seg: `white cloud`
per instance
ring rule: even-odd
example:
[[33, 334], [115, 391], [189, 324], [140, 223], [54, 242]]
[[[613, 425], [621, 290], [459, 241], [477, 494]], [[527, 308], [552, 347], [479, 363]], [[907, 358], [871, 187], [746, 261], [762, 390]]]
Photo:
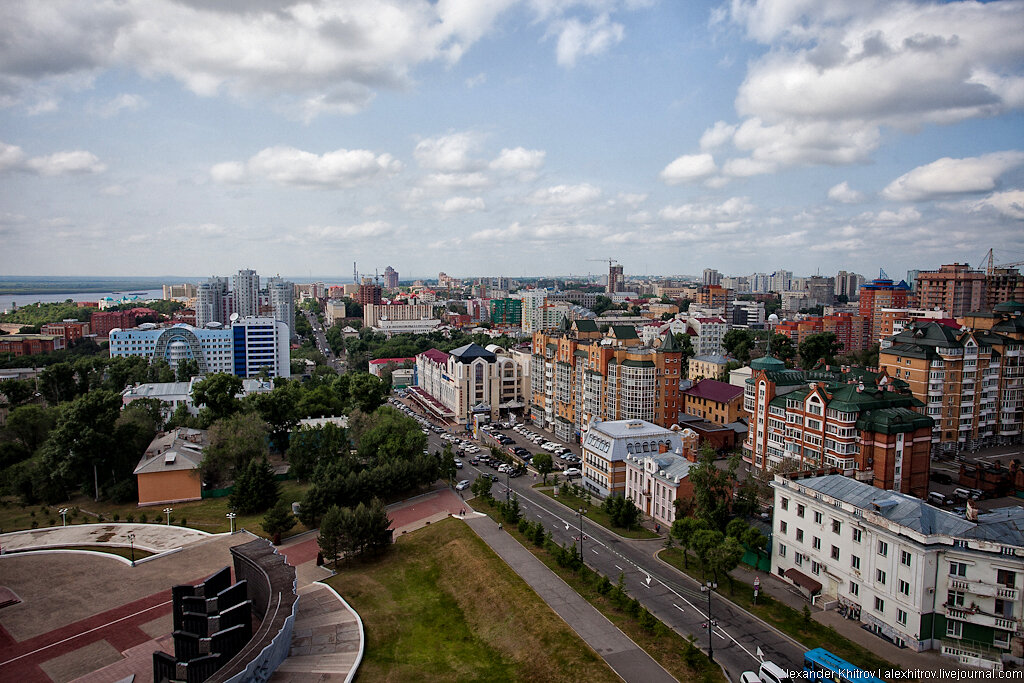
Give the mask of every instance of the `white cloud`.
[[522, 147], [502, 149], [498, 157], [490, 163], [490, 168], [495, 170], [511, 172], [535, 171], [541, 168], [545, 162], [546, 152], [542, 150], [528, 150]]
[[903, 226], [917, 222], [922, 218], [921, 213], [916, 209], [912, 207], [901, 207], [898, 211], [884, 210], [877, 212], [865, 212], [858, 217], [863, 224], [876, 227], [883, 227], [887, 228]]
[[734, 177], [748, 177], [766, 174], [774, 172], [778, 166], [777, 162], [756, 159], [752, 158], [735, 158], [727, 161], [723, 166], [722, 171], [725, 176]]
[[591, 56], [603, 53], [624, 39], [624, 26], [611, 20], [607, 14], [601, 14], [588, 23], [584, 23], [575, 18], [564, 21], [558, 29], [558, 37], [556, 51], [556, 58], [559, 65], [572, 68], [581, 56]]
[[1000, 176], [1007, 171], [1024, 163], [1024, 151], [1006, 151], [961, 159], [943, 158], [914, 169], [893, 181], [883, 190], [883, 195], [890, 199], [901, 201], [918, 201], [959, 194], [988, 192], [994, 190]]
[[515, 222], [505, 229], [499, 228], [482, 230], [472, 235], [470, 239], [474, 241], [501, 242], [534, 241], [556, 241], [563, 242], [567, 240], [599, 238], [608, 233], [608, 228], [604, 226], [591, 224], [566, 222], [544, 222], [532, 224], [526, 224]]
[[846, 180], [828, 189], [827, 195], [830, 200], [847, 204], [858, 203], [864, 200], [864, 195], [862, 192], [852, 189]]
[[20, 147], [0, 142], [0, 171], [22, 169], [26, 155]]
[[224, 226], [213, 223], [203, 223], [201, 224], [179, 224], [163, 231], [165, 235], [174, 236], [181, 236], [186, 235], [204, 238], [222, 237], [228, 235], [230, 231]]
[[472, 198], [460, 196], [458, 197], [452, 197], [436, 205], [439, 210], [444, 213], [462, 213], [485, 210], [485, 201], [479, 197]]
[[448, 172], [460, 172], [478, 169], [482, 166], [481, 162], [472, 158], [472, 154], [479, 148], [480, 140], [476, 134], [465, 132], [421, 140], [415, 147], [414, 155], [421, 167], [433, 170]]
[[476, 189], [488, 186], [492, 183], [483, 173], [475, 172], [469, 173], [437, 173], [428, 175], [421, 181], [423, 185], [430, 187], [435, 187], [445, 189]]
[[711, 154], [681, 155], [663, 169], [660, 176], [664, 182], [671, 185], [692, 182], [708, 177], [717, 171], [717, 167]]
[[1001, 215], [1019, 221], [1024, 221], [1024, 190], [1013, 190], [1004, 192], [995, 193], [975, 203], [972, 209], [979, 210], [987, 208], [993, 209]]
[[691, 223], [710, 223], [735, 220], [753, 212], [754, 208], [747, 197], [733, 197], [719, 204], [695, 203], [664, 207], [659, 214], [663, 220], [674, 222]]
[[734, 134], [733, 143], [738, 149], [751, 152], [752, 159], [786, 166], [810, 164], [842, 165], [867, 161], [870, 153], [880, 144], [880, 134], [877, 128], [863, 126], [858, 122], [845, 122], [831, 123], [826, 121], [790, 122], [768, 125], [758, 118], [750, 118], [739, 126]]
[[113, 98], [93, 106], [93, 110], [99, 117], [108, 118], [115, 116], [124, 111], [137, 111], [143, 108], [148, 104], [145, 98], [137, 94], [123, 93]]
[[124, 196], [128, 194], [128, 189], [121, 185], [115, 184], [104, 187], [100, 191], [100, 193], [107, 196]]
[[0, 142], [0, 172], [9, 171], [20, 171], [42, 176], [75, 175], [101, 173], [107, 168], [96, 155], [83, 150], [62, 151], [49, 155], [29, 158], [20, 147]]
[[403, 165], [388, 154], [377, 155], [367, 150], [351, 150], [341, 149], [320, 155], [284, 146], [265, 148], [245, 162], [224, 162], [211, 167], [211, 176], [215, 181], [227, 183], [238, 183], [254, 178], [262, 178], [280, 185], [313, 188], [326, 188], [349, 187], [376, 178], [397, 173]]
[[723, 121], [718, 121], [714, 125], [703, 133], [700, 140], [700, 148], [705, 151], [717, 148], [725, 144], [730, 141], [737, 126], [728, 124]]
[[396, 229], [389, 223], [385, 221], [371, 221], [357, 224], [341, 226], [336, 225], [310, 226], [305, 227], [301, 231], [305, 236], [319, 240], [330, 241], [339, 240], [353, 240], [383, 237], [395, 233]]
[[487, 82], [487, 77], [485, 73], [482, 72], [466, 79], [465, 82], [466, 87], [471, 89], [483, 84]]
[[644, 193], [619, 193], [618, 197], [618, 201], [631, 207], [636, 207], [643, 203], [648, 198], [648, 194]]
[[528, 197], [529, 203], [548, 205], [572, 205], [589, 203], [601, 196], [601, 189], [587, 183], [575, 185], [559, 185], [537, 190]]

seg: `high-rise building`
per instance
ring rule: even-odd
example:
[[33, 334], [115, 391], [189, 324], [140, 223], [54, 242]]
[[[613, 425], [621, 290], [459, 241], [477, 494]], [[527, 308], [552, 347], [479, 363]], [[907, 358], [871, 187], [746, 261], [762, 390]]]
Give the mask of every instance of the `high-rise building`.
[[881, 327], [881, 308], [903, 308], [907, 306], [909, 295], [909, 287], [905, 282], [895, 283], [887, 277], [879, 277], [879, 278], [863, 285], [860, 290], [859, 299], [859, 314], [869, 320], [870, 330], [870, 340], [878, 339]]
[[228, 279], [224, 277], [211, 277], [207, 282], [201, 283], [197, 286], [196, 319], [196, 327], [203, 327], [212, 322], [225, 323], [229, 314], [226, 300], [229, 292]]
[[507, 415], [510, 410], [521, 408], [525, 402], [527, 389], [523, 370], [511, 353], [493, 345], [484, 348], [472, 342], [446, 353], [433, 348], [416, 356], [416, 386], [409, 389], [410, 396], [435, 416], [463, 425], [472, 424], [474, 415], [485, 414], [493, 421]]
[[493, 324], [500, 325], [507, 325], [521, 327], [523, 315], [523, 300], [514, 298], [505, 298], [503, 299], [492, 299], [490, 303], [490, 320]]
[[390, 290], [396, 290], [399, 285], [399, 272], [389, 265], [386, 268], [384, 272], [384, 288]]
[[789, 290], [793, 286], [793, 275], [792, 271], [784, 270], [777, 270], [770, 276], [769, 280], [768, 287], [765, 291], [783, 292]]
[[606, 292], [612, 294], [625, 290], [623, 270], [623, 266], [618, 264], [614, 265], [609, 262], [609, 272]]
[[986, 303], [986, 276], [984, 272], [972, 269], [968, 264], [953, 263], [941, 266], [938, 271], [921, 271], [918, 275], [917, 297], [921, 308], [940, 308], [947, 311], [954, 317], [961, 317], [969, 312], [982, 310]]
[[705, 268], [703, 271], [703, 276], [702, 281], [703, 285], [720, 285], [722, 277], [718, 270], [710, 268]]
[[994, 268], [991, 272], [986, 274], [985, 310], [993, 310], [996, 305], [1013, 301], [1024, 303], [1024, 279], [1021, 275], [1019, 269], [1013, 268]]
[[254, 270], [238, 270], [236, 275], [232, 276], [232, 292], [234, 299], [234, 311], [242, 317], [256, 316], [259, 311], [260, 295], [260, 282], [259, 277]]
[[359, 285], [358, 290], [354, 298], [356, 302], [362, 305], [372, 304], [379, 305], [382, 303], [382, 288], [378, 285], [365, 282]]
[[289, 332], [291, 337], [295, 337], [295, 298], [294, 293], [295, 287], [293, 283], [278, 276], [269, 278], [267, 282], [267, 293], [269, 302], [274, 318], [288, 325]]
[[833, 292], [836, 297], [846, 296], [848, 300], [856, 299], [859, 294], [859, 291], [865, 280], [864, 277], [856, 273], [840, 270], [835, 279], [834, 290]]
[[720, 309], [722, 315], [726, 321], [732, 321], [732, 313], [733, 291], [722, 287], [718, 285], [704, 285], [698, 291], [695, 303], [707, 309]]

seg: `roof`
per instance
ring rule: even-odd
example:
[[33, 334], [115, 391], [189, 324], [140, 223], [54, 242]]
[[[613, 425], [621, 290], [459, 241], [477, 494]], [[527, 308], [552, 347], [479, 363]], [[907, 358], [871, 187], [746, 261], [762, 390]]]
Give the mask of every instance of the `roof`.
[[578, 319], [573, 322], [573, 326], [577, 332], [598, 332], [599, 330], [595, 321], [591, 319]]
[[617, 339], [638, 339], [638, 336], [634, 327], [626, 325], [612, 325], [610, 328], [610, 335], [615, 337]]
[[203, 449], [207, 442], [207, 431], [182, 427], [171, 432], [158, 434], [150, 444], [133, 473], [134, 475], [198, 469], [203, 457]]
[[806, 589], [812, 593], [820, 593], [823, 584], [794, 568], [789, 568], [784, 571], [784, 576], [792, 581], [796, 584]]
[[690, 360], [698, 362], [712, 363], [720, 365], [725, 365], [731, 360], [720, 354], [705, 354], [707, 355], [694, 356]]
[[430, 349], [420, 354], [420, 355], [433, 362], [439, 364], [447, 364], [449, 354], [437, 349]]
[[475, 343], [470, 343], [450, 351], [450, 355], [455, 358], [458, 362], [469, 363], [477, 359], [483, 359], [492, 362], [496, 359], [496, 354]]
[[740, 387], [727, 383], [711, 379], [703, 379], [689, 389], [682, 393], [694, 398], [702, 398], [721, 403], [727, 403], [743, 395], [744, 389]]
[[659, 350], [663, 352], [680, 352], [681, 350], [679, 343], [677, 342], [673, 333], [670, 330], [664, 337]]
[[597, 422], [591, 424], [590, 428], [612, 438], [629, 437], [662, 436], [672, 431], [658, 425], [639, 419], [634, 420], [620, 420]]
[[750, 366], [751, 370], [758, 370], [762, 369], [767, 370], [785, 370], [785, 363], [779, 359], [769, 356], [765, 356], [751, 361]]
[[414, 358], [383, 358], [379, 359], [369, 360], [369, 365], [383, 365], [389, 363], [396, 363], [400, 364], [409, 361], [414, 361]]

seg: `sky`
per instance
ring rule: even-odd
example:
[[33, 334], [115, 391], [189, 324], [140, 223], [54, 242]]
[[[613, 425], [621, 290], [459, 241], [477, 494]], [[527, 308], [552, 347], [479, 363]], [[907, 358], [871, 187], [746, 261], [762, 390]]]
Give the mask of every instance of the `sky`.
[[243, 268], [295, 277], [351, 277], [353, 261], [364, 275], [393, 265], [403, 278], [601, 274], [615, 258], [628, 276], [698, 274], [706, 267], [737, 276], [786, 268], [798, 275], [854, 270], [871, 278], [958, 262], [980, 266], [991, 247], [997, 264], [1024, 260], [1024, 0], [921, 2], [882, 0], [382, 0], [377, 2], [260, 0], [6, 0], [0, 4], [0, 273], [7, 275], [226, 275]]

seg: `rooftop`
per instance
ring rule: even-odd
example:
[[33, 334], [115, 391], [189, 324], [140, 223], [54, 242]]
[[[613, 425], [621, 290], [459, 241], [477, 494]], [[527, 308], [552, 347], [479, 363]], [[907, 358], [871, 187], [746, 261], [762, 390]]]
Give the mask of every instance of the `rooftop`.
[[695, 398], [703, 398], [721, 403], [727, 403], [743, 395], [744, 391], [742, 387], [711, 379], [703, 379], [691, 388], [682, 393]]

